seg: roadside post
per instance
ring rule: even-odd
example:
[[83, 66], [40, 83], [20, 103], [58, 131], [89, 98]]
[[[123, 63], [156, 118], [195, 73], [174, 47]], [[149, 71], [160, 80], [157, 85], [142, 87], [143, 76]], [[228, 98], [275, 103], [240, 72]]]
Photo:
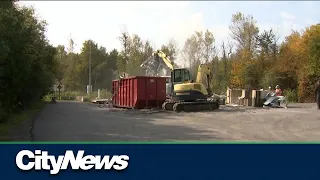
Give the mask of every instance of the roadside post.
[[57, 88], [58, 88], [59, 98], [60, 101], [61, 99], [61, 89], [62, 87], [60, 83]]

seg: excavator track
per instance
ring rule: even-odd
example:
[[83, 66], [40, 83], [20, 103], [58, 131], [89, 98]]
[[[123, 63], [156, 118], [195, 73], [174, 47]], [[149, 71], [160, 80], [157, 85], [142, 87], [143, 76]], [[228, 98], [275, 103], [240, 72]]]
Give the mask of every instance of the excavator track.
[[219, 109], [219, 103], [215, 101], [196, 101], [194, 102], [165, 102], [162, 106], [163, 109], [165, 110], [179, 112], [183, 111], [186, 112], [193, 112], [204, 111], [208, 111], [212, 110]]

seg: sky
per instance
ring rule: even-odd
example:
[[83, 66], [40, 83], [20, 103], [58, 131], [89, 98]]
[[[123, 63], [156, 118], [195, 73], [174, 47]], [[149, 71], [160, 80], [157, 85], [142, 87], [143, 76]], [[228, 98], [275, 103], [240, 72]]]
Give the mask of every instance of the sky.
[[229, 37], [229, 27], [232, 15], [237, 12], [241, 12], [247, 15], [252, 15], [257, 22], [260, 30], [266, 30], [273, 28], [277, 31], [281, 41], [294, 30], [301, 30], [306, 27], [320, 22], [320, 1], [283, 1], [279, 2], [273, 1], [243, 1], [239, 2], [235, 1], [162, 1], [129, 1], [131, 2], [120, 1], [19, 1], [20, 4], [34, 7], [39, 18], [47, 21], [47, 36], [51, 44], [68, 46], [68, 39], [72, 36], [76, 45], [75, 50], [79, 52], [84, 41], [88, 39], [91, 39], [110, 50], [115, 48], [119, 49], [122, 46], [117, 38], [125, 30], [132, 34], [137, 34], [144, 40], [149, 39], [155, 48], [160, 48], [162, 44], [167, 44], [170, 38], [174, 38], [180, 47], [182, 47], [186, 39], [196, 31], [209, 29], [213, 33], [218, 47], [222, 41], [227, 41]]

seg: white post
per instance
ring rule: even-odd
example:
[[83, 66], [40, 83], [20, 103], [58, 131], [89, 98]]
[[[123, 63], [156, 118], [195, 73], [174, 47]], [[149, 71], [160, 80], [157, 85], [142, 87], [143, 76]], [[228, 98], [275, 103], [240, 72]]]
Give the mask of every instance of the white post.
[[89, 63], [89, 94], [93, 93], [92, 92], [91, 77], [91, 60], [92, 62], [91, 57], [91, 52], [92, 54], [91, 49], [91, 43], [92, 43], [90, 40], [90, 48]]
[[100, 89], [98, 89], [98, 99], [100, 99]]
[[87, 86], [87, 93], [89, 96], [92, 92], [92, 86], [88, 85]]

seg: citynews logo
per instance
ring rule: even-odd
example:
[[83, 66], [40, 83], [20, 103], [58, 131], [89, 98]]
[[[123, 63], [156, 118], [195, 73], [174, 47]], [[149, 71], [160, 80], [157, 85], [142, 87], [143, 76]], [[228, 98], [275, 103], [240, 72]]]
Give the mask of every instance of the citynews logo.
[[[72, 170], [89, 170], [93, 168], [97, 170], [105, 169], [106, 170], [114, 169], [119, 171], [128, 168], [129, 156], [125, 155], [119, 155], [109, 156], [107, 155], [102, 157], [99, 155], [84, 155], [85, 151], [83, 150], [78, 151], [77, 155], [75, 156], [73, 151], [67, 150], [64, 155], [59, 155], [57, 158], [53, 155], [48, 155], [48, 151], [35, 150], [34, 152], [27, 150], [22, 150], [17, 154], [16, 159], [16, 164], [19, 169], [26, 171], [34, 169], [37, 170], [45, 170], [50, 171], [50, 174], [58, 174], [60, 170], [66, 170], [70, 163]], [[28, 162], [23, 162], [24, 158], [28, 158]]]

